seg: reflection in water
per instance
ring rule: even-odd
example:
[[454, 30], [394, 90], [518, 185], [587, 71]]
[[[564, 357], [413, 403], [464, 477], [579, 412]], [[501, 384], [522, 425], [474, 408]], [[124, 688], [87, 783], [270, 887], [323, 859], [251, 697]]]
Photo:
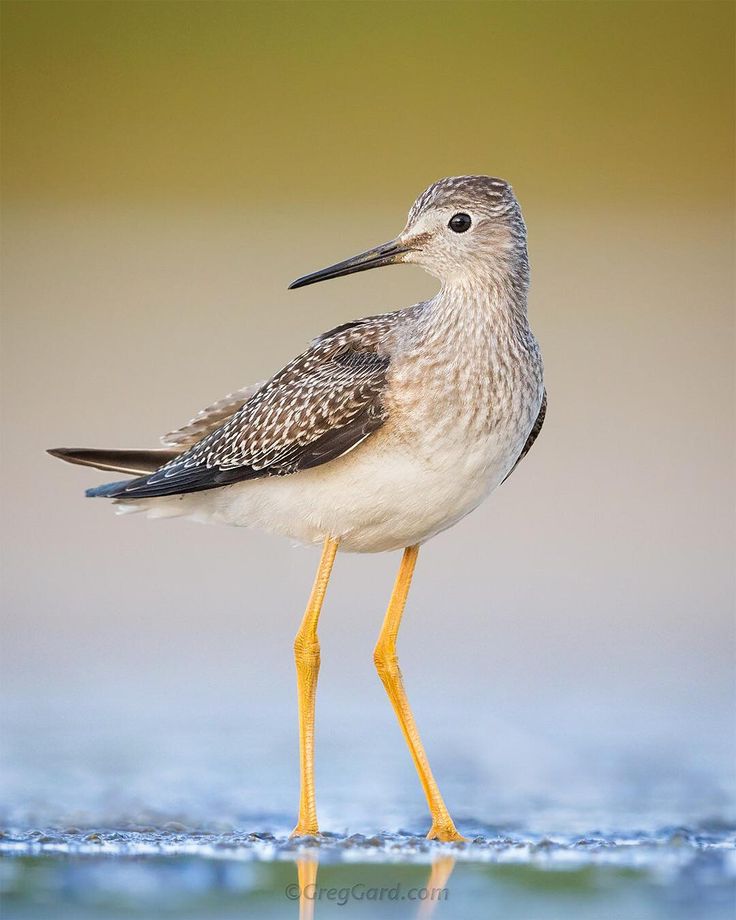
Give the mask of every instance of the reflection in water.
[[[282, 838], [234, 832], [215, 834], [159, 829], [148, 831], [43, 828], [24, 832], [6, 828], [0, 835], [3, 916], [41, 920], [108, 920], [112, 915], [129, 920], [149, 920], [153, 917], [279, 920], [300, 918], [346, 920], [464, 920], [479, 916], [479, 904], [493, 905], [493, 917], [521, 920], [588, 920], [592, 917], [686, 920], [707, 916], [711, 920], [733, 920], [736, 835], [732, 824], [714, 822], [707, 826], [666, 828], [656, 832], [578, 834], [554, 840], [536, 834], [478, 837], [464, 847], [422, 846], [415, 836], [387, 835], [381, 840], [323, 837], [317, 846]], [[435, 860], [432, 867], [416, 859]]]
[[314, 913], [314, 892], [316, 884], [319, 860], [316, 853], [300, 857], [296, 860], [297, 870], [297, 882], [299, 889], [299, 920], [312, 920]]
[[[433, 860], [424, 889], [417, 889], [417, 909], [415, 915], [416, 920], [430, 920], [440, 902], [447, 899], [443, 892], [455, 867], [456, 859], [449, 855], [440, 855]], [[317, 898], [317, 877], [319, 862], [318, 850], [312, 850], [296, 859], [298, 889], [299, 893], [299, 920], [313, 920], [315, 913], [315, 902]]]
[[416, 914], [417, 920], [428, 920], [434, 913], [438, 904], [447, 897], [440, 890], [445, 889], [455, 866], [455, 857], [448, 855], [441, 855], [433, 860], [426, 886], [426, 898], [420, 902]]

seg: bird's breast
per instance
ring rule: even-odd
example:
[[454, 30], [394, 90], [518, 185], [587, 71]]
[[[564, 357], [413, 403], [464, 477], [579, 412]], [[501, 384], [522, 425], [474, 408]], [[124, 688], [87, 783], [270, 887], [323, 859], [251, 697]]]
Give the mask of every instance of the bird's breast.
[[396, 367], [389, 386], [389, 415], [398, 435], [421, 464], [440, 472], [470, 481], [484, 480], [491, 490], [504, 478], [519, 456], [540, 409], [543, 390], [541, 371], [532, 355], [499, 355], [484, 353], [473, 356], [459, 354], [450, 358], [441, 354], [420, 362], [409, 359]]

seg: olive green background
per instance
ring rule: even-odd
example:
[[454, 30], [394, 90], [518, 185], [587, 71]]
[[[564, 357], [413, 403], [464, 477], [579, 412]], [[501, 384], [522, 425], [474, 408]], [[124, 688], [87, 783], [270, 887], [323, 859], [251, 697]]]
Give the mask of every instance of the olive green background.
[[[76, 731], [96, 756], [115, 735], [131, 735], [131, 751], [159, 749], [172, 725], [199, 750], [197, 770], [165, 773], [141, 799], [167, 791], [187, 797], [191, 779], [224, 758], [257, 803], [289, 811], [297, 793], [292, 642], [317, 555], [263, 534], [115, 516], [105, 503], [84, 501], [82, 491], [105, 476], [51, 461], [43, 449], [59, 445], [144, 446], [222, 394], [274, 372], [324, 328], [431, 296], [435, 283], [413, 267], [394, 268], [287, 293], [291, 279], [389, 238], [401, 228], [413, 197], [439, 176], [475, 172], [499, 175], [513, 182], [528, 221], [533, 280], [529, 311], [545, 357], [550, 406], [545, 431], [527, 460], [490, 502], [423, 550], [400, 644], [402, 665], [428, 747], [452, 806], [486, 819], [517, 815], [519, 801], [566, 801], [581, 811], [604, 799], [614, 812], [662, 805], [673, 815], [723, 812], [733, 781], [733, 400], [734, 12], [731, 3], [139, 3], [2, 2], [4, 693], [14, 794], [59, 807], [54, 793], [29, 769], [58, 735]], [[339, 557], [323, 618], [318, 753], [326, 827], [402, 821], [384, 805], [400, 792], [401, 807], [422, 814], [421, 792], [371, 662], [371, 651], [398, 557]], [[88, 794], [71, 751], [68, 800]], [[196, 740], [222, 722], [230, 746]]]
[[618, 212], [651, 208], [670, 216], [723, 206], [730, 181], [732, 11], [727, 3], [75, 3], [11, 2], [4, 3], [4, 177], [7, 200], [18, 202], [229, 207], [239, 211], [263, 204], [287, 210], [335, 207], [353, 221], [358, 207], [401, 205], [432, 177], [460, 172], [497, 172], [517, 183], [528, 204], [555, 209], [615, 207]]

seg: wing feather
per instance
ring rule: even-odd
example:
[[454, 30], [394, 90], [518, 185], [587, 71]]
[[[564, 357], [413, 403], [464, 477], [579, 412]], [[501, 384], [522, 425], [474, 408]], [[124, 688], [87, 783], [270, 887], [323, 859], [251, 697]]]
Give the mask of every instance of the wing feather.
[[[154, 473], [125, 483], [111, 497], [133, 499], [194, 492], [263, 476], [286, 475], [323, 464], [351, 450], [383, 424], [387, 416], [383, 398], [390, 357], [390, 342], [398, 314], [388, 314], [344, 325], [316, 339], [309, 348], [263, 385], [236, 392], [198, 415], [189, 425], [165, 436], [167, 444], [180, 444], [201, 429], [208, 433]], [[226, 419], [211, 430], [212, 418]]]
[[543, 396], [539, 412], [534, 424], [522, 450], [514, 465], [504, 479], [504, 483], [509, 478], [530, 450], [541, 431], [545, 419], [547, 408], [547, 394], [545, 389]]
[[261, 381], [232, 392], [216, 402], [202, 409], [185, 425], [162, 436], [160, 440], [163, 445], [169, 447], [178, 447], [183, 450], [192, 446], [219, 427], [232, 416], [264, 385], [266, 381]]

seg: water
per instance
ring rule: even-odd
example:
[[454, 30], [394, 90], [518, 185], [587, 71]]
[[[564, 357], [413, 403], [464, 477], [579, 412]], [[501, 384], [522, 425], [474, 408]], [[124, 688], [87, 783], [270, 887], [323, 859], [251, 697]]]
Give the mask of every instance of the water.
[[[729, 820], [729, 799], [716, 775], [663, 751], [662, 760], [581, 756], [569, 740], [559, 752], [499, 722], [492, 741], [440, 717], [441, 730], [432, 738], [433, 761], [460, 829], [471, 838], [467, 844], [443, 845], [423, 839], [429, 824], [411, 765], [396, 732], [354, 718], [338, 725], [334, 708], [324, 705], [318, 737], [318, 800], [325, 838], [289, 840], [297, 791], [293, 719], [241, 714], [231, 722], [190, 710], [185, 719], [135, 711], [134, 718], [64, 718], [45, 722], [28, 711], [6, 721], [2, 760], [4, 801], [0, 842], [0, 880], [5, 920], [152, 918], [374, 918], [542, 920], [718, 920], [733, 917], [736, 876], [736, 824]], [[500, 751], [498, 762], [513, 758], [513, 771], [487, 758], [489, 746]], [[493, 814], [493, 825], [477, 817]]]
[[321, 840], [242, 830], [225, 833], [170, 825], [160, 828], [6, 830], [0, 841], [5, 917], [137, 918], [154, 916], [199, 917], [292, 917], [313, 908], [315, 917], [406, 917], [469, 918], [495, 916], [528, 920], [557, 917], [578, 918], [728, 918], [732, 917], [736, 854], [733, 828], [663, 828], [656, 832], [594, 832], [585, 836], [508, 833], [485, 829], [466, 844], [440, 845], [411, 834], [331, 835]]

